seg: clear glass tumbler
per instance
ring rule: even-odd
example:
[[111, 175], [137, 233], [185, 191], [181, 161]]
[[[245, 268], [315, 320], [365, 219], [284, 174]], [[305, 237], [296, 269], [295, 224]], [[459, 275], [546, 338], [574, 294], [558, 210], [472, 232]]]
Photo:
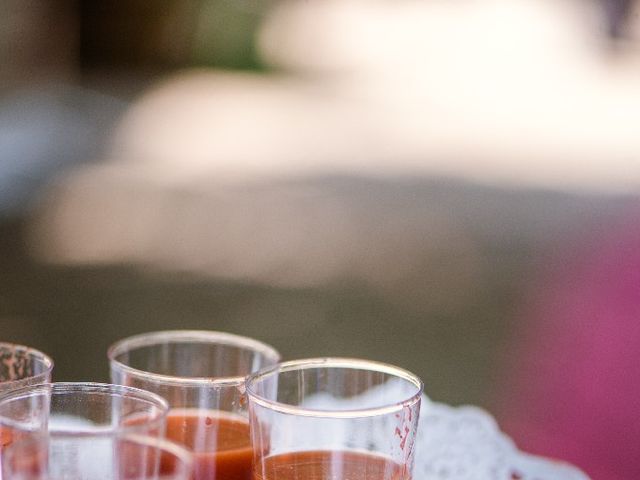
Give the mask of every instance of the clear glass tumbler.
[[54, 364], [50, 357], [40, 351], [21, 345], [0, 342], [0, 395], [5, 392], [27, 386], [32, 385], [49, 382], [51, 379], [51, 374]]
[[60, 434], [63, 439], [71, 439], [65, 450], [71, 456], [84, 454], [76, 448], [80, 445], [85, 445], [88, 450], [101, 448], [101, 443], [108, 443], [111, 436], [115, 433], [134, 433], [157, 437], [164, 435], [167, 414], [169, 409], [167, 402], [158, 395], [138, 389], [117, 385], [90, 383], [52, 383], [31, 386], [3, 393], [0, 397], [0, 436], [3, 440], [0, 456], [0, 463], [3, 463], [4, 450], [17, 441], [46, 433], [53, 434]]
[[192, 456], [185, 448], [165, 440], [142, 435], [117, 433], [96, 436], [92, 433], [74, 434], [66, 432], [34, 436], [18, 441], [6, 449], [3, 454], [2, 477], [6, 480], [190, 480], [192, 471]]
[[108, 353], [111, 365], [111, 378], [114, 383], [133, 386], [154, 392], [167, 399], [171, 408], [167, 424], [167, 437], [185, 446], [194, 453], [194, 476], [196, 480], [252, 480], [252, 451], [250, 441], [247, 404], [245, 393], [245, 377], [262, 368], [276, 364], [279, 360], [279, 353], [271, 347], [253, 339], [219, 332], [199, 331], [168, 331], [145, 334], [124, 339], [111, 347]]
[[364, 360], [333, 358], [322, 358], [286, 362], [261, 371], [249, 377], [247, 381], [252, 440], [254, 451], [254, 480], [410, 480], [412, 475], [415, 442], [423, 383], [414, 374], [393, 366]]
[[124, 386], [92, 383], [53, 383], [25, 387], [0, 394], [0, 435], [5, 446], [18, 439], [47, 432], [66, 433], [73, 435], [91, 434], [95, 436], [117, 432], [139, 433], [158, 437], [164, 434], [168, 405], [164, 399], [152, 393]]

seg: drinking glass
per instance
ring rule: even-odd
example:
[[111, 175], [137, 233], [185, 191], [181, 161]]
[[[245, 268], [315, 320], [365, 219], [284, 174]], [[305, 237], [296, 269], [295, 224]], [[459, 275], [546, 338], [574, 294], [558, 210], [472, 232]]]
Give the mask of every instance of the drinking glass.
[[249, 377], [247, 383], [252, 440], [254, 451], [254, 480], [410, 480], [412, 475], [415, 442], [423, 383], [414, 374], [394, 366], [365, 360], [334, 358], [323, 358], [286, 362], [263, 370]]
[[9, 444], [22, 438], [44, 433], [63, 433], [73, 436], [91, 435], [95, 437], [121, 432], [138, 433], [157, 437], [164, 434], [168, 404], [164, 399], [152, 393], [124, 386], [93, 383], [52, 383], [20, 388], [0, 395], [0, 436], [5, 447]]
[[60, 432], [34, 436], [15, 442], [3, 452], [2, 478], [8, 480], [189, 480], [192, 472], [192, 456], [186, 449], [171, 442], [153, 437], [134, 434], [112, 433], [108, 435], [98, 435], [88, 432], [80, 433]]
[[37, 350], [21, 345], [0, 342], [0, 395], [5, 392], [26, 386], [31, 385], [49, 382], [51, 379], [51, 374], [53, 367], [53, 361], [45, 354]]
[[167, 399], [171, 408], [167, 423], [167, 438], [184, 445], [194, 453], [194, 476], [196, 480], [252, 480], [251, 466], [252, 454], [244, 383], [247, 375], [279, 361], [279, 353], [271, 347], [255, 340], [226, 333], [201, 331], [167, 331], [134, 336], [116, 343], [109, 350], [112, 382], [133, 386], [154, 392]]

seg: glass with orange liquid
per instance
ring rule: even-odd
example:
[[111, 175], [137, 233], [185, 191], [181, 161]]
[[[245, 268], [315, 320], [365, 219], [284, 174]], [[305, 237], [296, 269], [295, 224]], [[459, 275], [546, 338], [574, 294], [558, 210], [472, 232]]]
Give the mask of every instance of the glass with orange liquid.
[[[2, 454], [15, 442], [45, 434], [55, 434], [61, 436], [56, 446], [71, 457], [88, 458], [87, 454], [98, 448], [115, 433], [134, 433], [158, 437], [164, 435], [166, 418], [169, 408], [167, 402], [162, 398], [150, 392], [124, 386], [82, 382], [74, 383], [54, 383], [29, 386], [3, 393], [0, 397], [0, 427], [4, 434], [4, 446]], [[65, 444], [64, 439], [70, 440]]]
[[53, 367], [53, 362], [50, 357], [39, 351], [26, 346], [9, 343], [0, 342], [0, 395], [8, 391], [17, 389], [26, 386], [49, 382], [51, 378], [51, 374]]
[[112, 382], [137, 387], [157, 393], [166, 399], [171, 407], [167, 423], [167, 438], [186, 446], [194, 455], [194, 480], [252, 480], [252, 454], [244, 383], [248, 374], [279, 362], [279, 353], [269, 346], [249, 338], [219, 332], [199, 331], [168, 331], [139, 335], [119, 341], [109, 349]]
[[167, 440], [141, 435], [115, 432], [106, 436], [93, 433], [52, 432], [47, 434], [32, 436], [16, 442], [5, 450], [2, 471], [3, 480], [190, 480], [192, 471], [192, 456], [186, 449]]
[[[24, 387], [49, 382], [51, 379], [51, 374], [54, 364], [50, 357], [39, 351], [26, 346], [3, 342], [0, 342], [0, 396], [6, 393]], [[10, 430], [4, 429], [0, 426], [0, 455], [4, 446], [11, 441], [12, 436]]]
[[254, 451], [254, 480], [410, 480], [412, 476], [414, 449], [423, 384], [418, 377], [402, 369], [381, 363], [353, 359], [324, 358], [285, 362], [250, 376], [247, 382], [252, 439]]

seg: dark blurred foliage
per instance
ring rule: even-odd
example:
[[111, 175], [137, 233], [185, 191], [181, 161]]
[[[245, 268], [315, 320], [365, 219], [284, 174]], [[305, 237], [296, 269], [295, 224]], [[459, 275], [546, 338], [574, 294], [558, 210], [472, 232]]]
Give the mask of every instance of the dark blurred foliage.
[[111, 0], [98, 2], [81, 0], [77, 9], [80, 28], [80, 64], [83, 69], [106, 68], [161, 68], [168, 69], [193, 65], [245, 69], [261, 68], [255, 48], [254, 36], [261, 16], [269, 4], [269, 1], [246, 0], [164, 0], [153, 2], [134, 0], [126, 2]]

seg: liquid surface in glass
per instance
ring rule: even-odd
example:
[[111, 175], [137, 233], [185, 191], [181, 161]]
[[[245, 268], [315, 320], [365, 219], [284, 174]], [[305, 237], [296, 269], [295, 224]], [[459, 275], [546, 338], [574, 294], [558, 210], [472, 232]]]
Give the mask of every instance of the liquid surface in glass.
[[185, 446], [194, 453], [194, 480], [252, 480], [252, 451], [251, 447], [248, 421], [241, 417], [223, 412], [210, 410], [186, 409], [174, 409], [169, 414], [167, 421], [167, 438]]
[[254, 480], [411, 480], [406, 467], [395, 462], [384, 456], [358, 452], [325, 450], [327, 451], [309, 451], [295, 452], [267, 457], [262, 460], [262, 468], [256, 467]]

